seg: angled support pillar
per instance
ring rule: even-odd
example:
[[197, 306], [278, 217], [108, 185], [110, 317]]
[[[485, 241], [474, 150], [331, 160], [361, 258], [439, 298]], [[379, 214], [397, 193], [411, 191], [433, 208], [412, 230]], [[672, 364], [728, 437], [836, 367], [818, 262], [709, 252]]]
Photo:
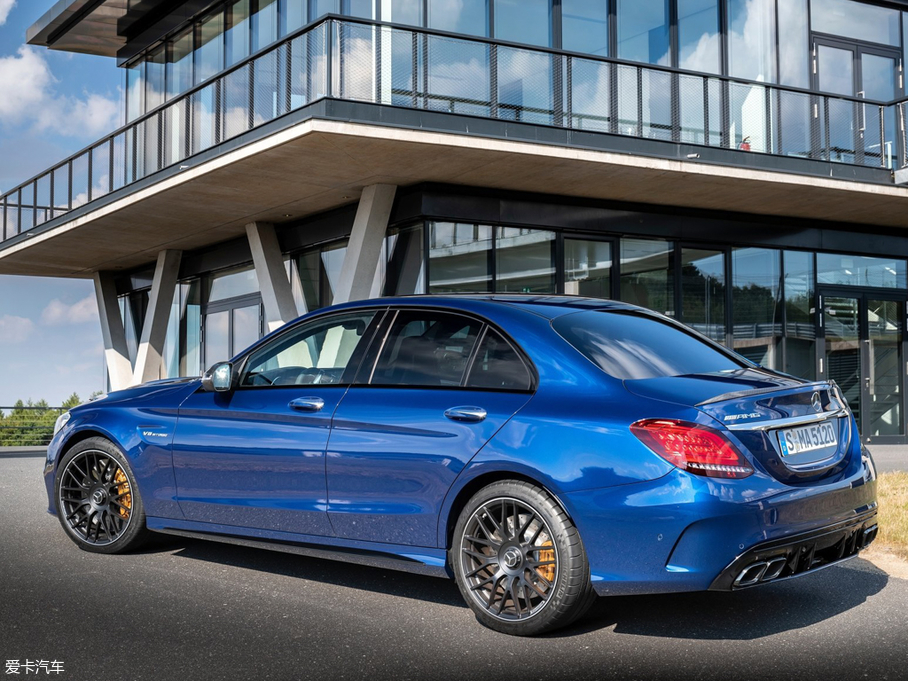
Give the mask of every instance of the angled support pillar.
[[365, 188], [361, 197], [333, 301], [335, 304], [369, 298], [372, 293], [397, 187], [393, 185], [372, 185]]
[[105, 358], [111, 391], [123, 390], [129, 386], [132, 378], [132, 370], [122, 317], [120, 312], [118, 298], [113, 274], [108, 272], [96, 272], [93, 276], [105, 352]]
[[164, 250], [159, 253], [156, 266], [132, 379], [132, 384], [136, 385], [162, 377], [163, 361], [163, 348], [178, 278], [182, 252], [175, 250]]
[[299, 314], [294, 300], [290, 281], [285, 268], [283, 257], [273, 224], [268, 223], [251, 223], [246, 226], [247, 236], [252, 254], [256, 274], [262, 297], [267, 328], [270, 333], [296, 318]]

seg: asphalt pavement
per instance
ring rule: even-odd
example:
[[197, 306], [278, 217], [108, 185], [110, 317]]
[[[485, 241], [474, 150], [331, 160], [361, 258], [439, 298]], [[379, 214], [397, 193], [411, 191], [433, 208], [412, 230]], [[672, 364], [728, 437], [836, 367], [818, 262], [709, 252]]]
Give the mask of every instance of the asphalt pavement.
[[888, 576], [860, 558], [800, 579], [732, 594], [710, 593], [600, 599], [587, 616], [571, 628], [546, 637], [527, 639], [508, 637], [480, 627], [450, 581], [208, 542], [166, 538], [141, 553], [113, 557], [82, 552], [64, 535], [56, 519], [46, 513], [39, 452], [0, 455], [0, 663], [42, 660], [61, 662], [62, 673], [31, 675], [84, 681], [198, 679], [498, 680], [701, 679], [796, 679], [902, 681], [908, 678], [908, 581]]

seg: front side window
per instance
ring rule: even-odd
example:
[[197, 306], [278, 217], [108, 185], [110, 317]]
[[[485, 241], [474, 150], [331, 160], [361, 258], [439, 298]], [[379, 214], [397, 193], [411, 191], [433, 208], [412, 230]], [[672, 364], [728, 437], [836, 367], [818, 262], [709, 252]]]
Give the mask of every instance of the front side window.
[[693, 333], [662, 319], [645, 313], [621, 311], [588, 311], [562, 316], [554, 321], [553, 328], [568, 342], [606, 373], [620, 380], [629, 380], [741, 370], [749, 365], [701, 339]]
[[438, 387], [461, 387], [466, 369], [482, 326], [478, 321], [458, 315], [431, 311], [402, 311], [397, 317], [389, 332], [370, 381], [371, 385]]
[[282, 335], [253, 354], [247, 364], [240, 382], [241, 386], [335, 385], [345, 383], [344, 376], [347, 369], [355, 369], [350, 364], [374, 316], [372, 311], [317, 320], [302, 325], [295, 331]]

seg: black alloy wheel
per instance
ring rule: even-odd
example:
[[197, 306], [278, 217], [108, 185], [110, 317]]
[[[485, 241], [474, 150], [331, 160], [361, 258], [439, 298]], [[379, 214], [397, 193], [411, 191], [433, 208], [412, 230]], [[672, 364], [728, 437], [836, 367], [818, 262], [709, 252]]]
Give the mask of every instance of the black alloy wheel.
[[91, 438], [77, 444], [62, 457], [56, 478], [58, 515], [64, 529], [80, 548], [88, 551], [104, 553], [116, 553], [138, 546], [147, 532], [142, 504], [132, 474], [124, 457], [110, 441], [100, 438]]
[[458, 584], [465, 599], [481, 622], [493, 629], [514, 635], [529, 635], [541, 633], [565, 626], [581, 616], [593, 602], [595, 595], [590, 584], [588, 563], [577, 530], [555, 500], [542, 489], [521, 481], [504, 481], [486, 487], [469, 501], [456, 525], [451, 558]]

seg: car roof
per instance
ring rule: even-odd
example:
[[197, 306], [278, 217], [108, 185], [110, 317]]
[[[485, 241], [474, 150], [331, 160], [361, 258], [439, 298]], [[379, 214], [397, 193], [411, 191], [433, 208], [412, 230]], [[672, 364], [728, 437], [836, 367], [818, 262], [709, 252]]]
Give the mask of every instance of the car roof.
[[472, 293], [470, 294], [436, 294], [403, 296], [364, 300], [337, 306], [337, 308], [373, 306], [379, 305], [406, 306], [435, 305], [479, 312], [483, 310], [488, 310], [489, 304], [506, 306], [523, 310], [551, 320], [566, 314], [587, 310], [614, 309], [637, 309], [636, 306], [616, 301], [585, 297], [549, 294], [539, 295], [530, 294]]

